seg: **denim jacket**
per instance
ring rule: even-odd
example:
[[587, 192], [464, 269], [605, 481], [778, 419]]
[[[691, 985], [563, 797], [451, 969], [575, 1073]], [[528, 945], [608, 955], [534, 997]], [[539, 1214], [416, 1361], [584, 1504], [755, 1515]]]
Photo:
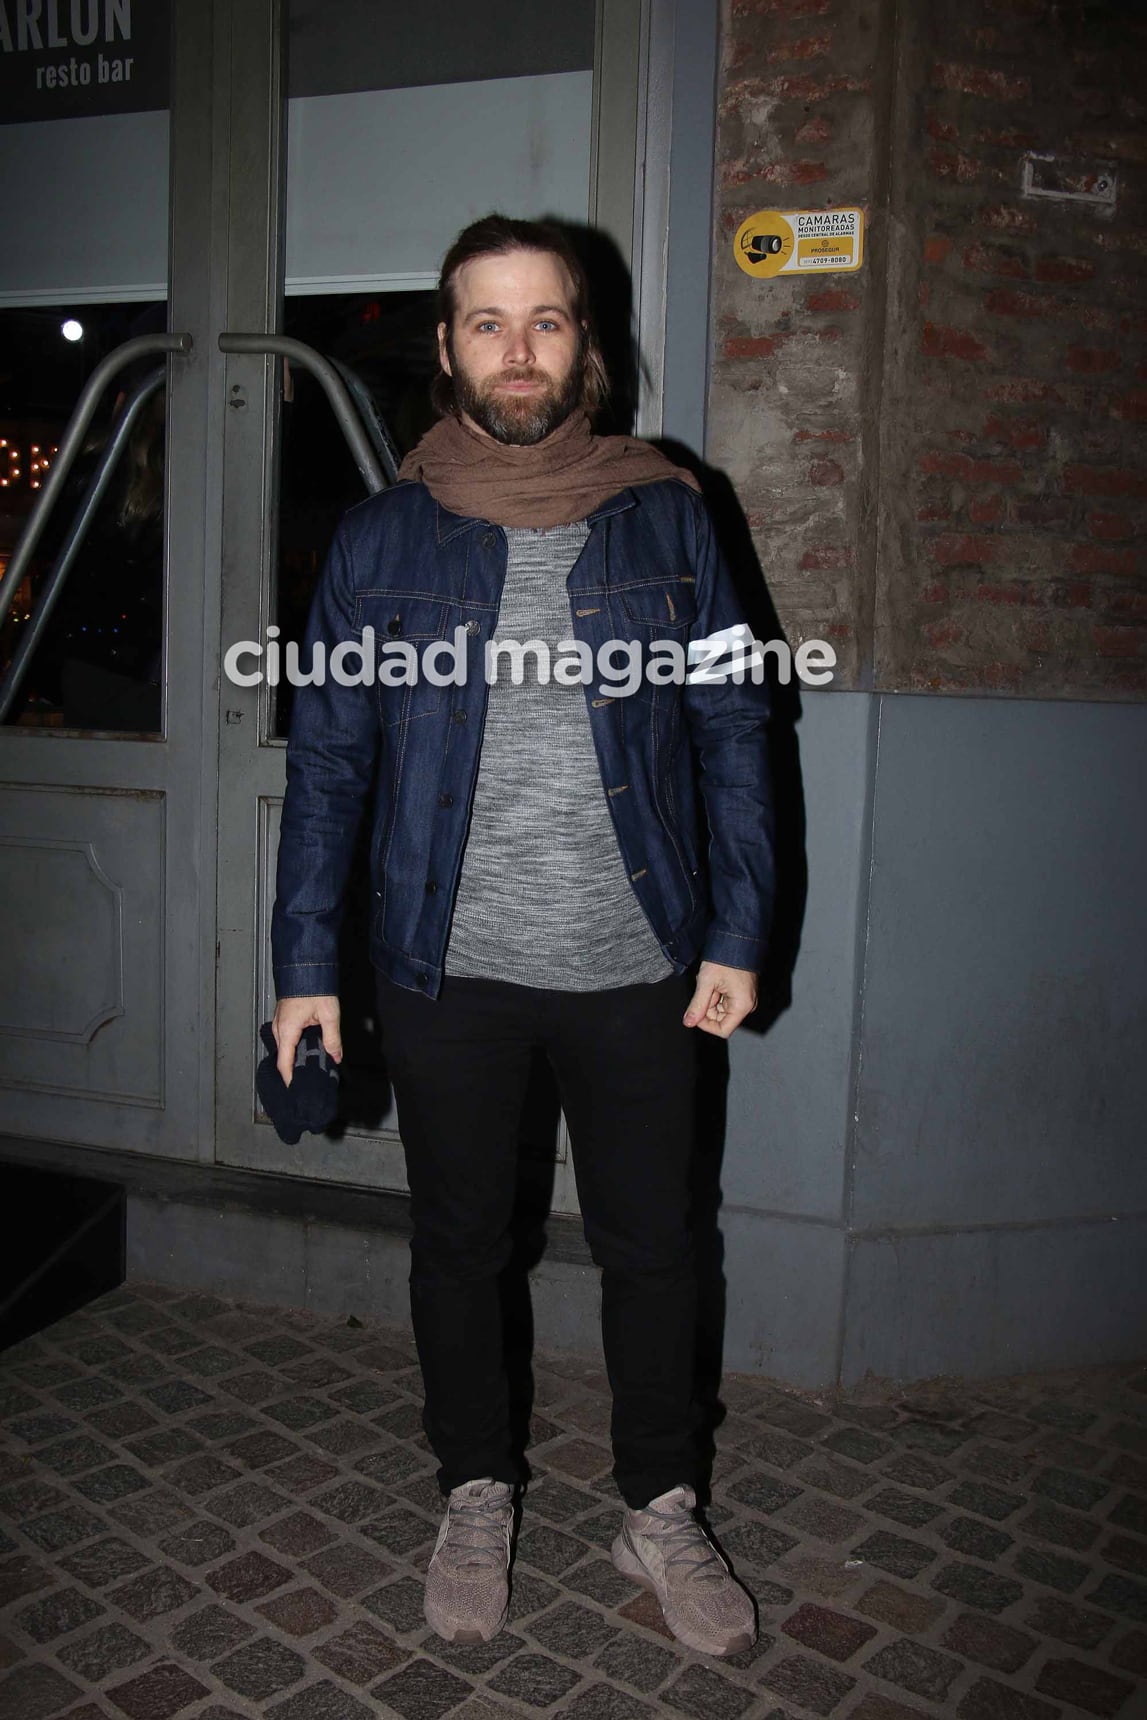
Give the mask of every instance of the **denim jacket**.
[[[296, 686], [289, 737], [271, 934], [274, 982], [279, 997], [338, 993], [337, 945], [345, 887], [360, 817], [372, 799], [370, 961], [396, 984], [437, 996], [480, 755], [487, 694], [484, 646], [497, 624], [508, 544], [501, 527], [445, 510], [421, 482], [403, 482], [352, 507], [340, 522], [313, 598], [299, 658], [306, 674], [315, 644], [373, 641], [373, 658], [381, 665], [387, 641], [406, 640], [419, 655], [432, 640], [464, 640], [465, 684], [436, 685], [421, 671], [411, 685], [344, 685], [328, 674], [324, 684]], [[668, 479], [622, 490], [588, 516], [589, 535], [568, 577], [570, 636], [590, 646], [596, 670], [583, 691], [621, 864], [667, 960], [681, 973], [697, 956], [756, 972], [764, 960], [774, 891], [773, 812], [766, 738], [768, 689], [751, 679], [657, 684], [644, 676], [632, 693], [612, 692], [597, 671], [599, 646], [609, 639], [687, 643], [744, 621], [700, 496], [680, 480]]]

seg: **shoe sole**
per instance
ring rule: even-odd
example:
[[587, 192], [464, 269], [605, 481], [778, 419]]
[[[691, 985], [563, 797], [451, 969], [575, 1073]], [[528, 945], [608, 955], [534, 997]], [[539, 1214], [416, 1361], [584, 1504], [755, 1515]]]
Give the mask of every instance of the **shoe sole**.
[[685, 1626], [674, 1623], [668, 1615], [657, 1585], [640, 1560], [625, 1541], [624, 1535], [619, 1533], [611, 1546], [611, 1560], [618, 1572], [656, 1597], [661, 1607], [663, 1618], [675, 1637], [685, 1646], [696, 1652], [719, 1658], [727, 1657], [751, 1648], [756, 1639], [756, 1632], [742, 1633], [719, 1646], [714, 1646], [713, 1639], [705, 1639]]

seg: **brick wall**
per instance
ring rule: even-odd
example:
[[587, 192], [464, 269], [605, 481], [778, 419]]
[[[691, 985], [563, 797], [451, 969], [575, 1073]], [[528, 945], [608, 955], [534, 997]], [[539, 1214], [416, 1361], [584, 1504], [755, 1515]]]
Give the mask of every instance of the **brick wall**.
[[[1142, 550], [1147, 519], [1147, 315], [1144, 310], [1147, 28], [1130, 5], [1017, 0], [938, 0], [895, 7], [882, 0], [726, 0], [722, 52], [710, 460], [729, 473], [749, 518], [762, 567], [790, 641], [823, 636], [839, 651], [836, 686], [1121, 698], [1147, 695], [1147, 591]], [[735, 265], [731, 240], [743, 216], [760, 207], [830, 207], [858, 203], [867, 210], [867, 259], [859, 274], [754, 281]], [[1061, 175], [1110, 167], [1119, 181], [1114, 211], [1020, 193], [1023, 155], [1050, 151]]]

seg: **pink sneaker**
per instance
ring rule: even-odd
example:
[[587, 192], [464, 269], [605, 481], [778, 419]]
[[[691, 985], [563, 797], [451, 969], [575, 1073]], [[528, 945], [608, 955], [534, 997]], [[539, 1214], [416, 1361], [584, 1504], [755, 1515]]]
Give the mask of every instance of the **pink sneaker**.
[[613, 1562], [620, 1573], [657, 1595], [667, 1626], [684, 1645], [704, 1655], [727, 1656], [750, 1648], [757, 1636], [755, 1605], [749, 1593], [737, 1582], [693, 1513], [697, 1501], [692, 1488], [682, 1485], [656, 1498], [641, 1510], [627, 1509], [623, 1526], [610, 1549]]
[[513, 1490], [509, 1485], [486, 1477], [453, 1488], [427, 1572], [424, 1602], [425, 1619], [443, 1640], [460, 1644], [476, 1644], [490, 1640], [502, 1629], [508, 1615], [510, 1550], [513, 1522]]

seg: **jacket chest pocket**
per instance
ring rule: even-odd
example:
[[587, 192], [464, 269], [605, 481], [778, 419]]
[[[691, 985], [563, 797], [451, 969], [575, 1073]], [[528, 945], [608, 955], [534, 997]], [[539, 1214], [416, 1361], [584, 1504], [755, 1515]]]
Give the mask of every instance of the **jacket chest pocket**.
[[668, 575], [625, 585], [617, 592], [625, 617], [642, 631], [638, 636], [644, 639], [661, 636], [682, 641], [696, 619], [695, 579], [690, 575]]
[[453, 605], [446, 598], [390, 591], [364, 594], [359, 598], [359, 615], [362, 627], [372, 626], [375, 637], [376, 688], [380, 718], [385, 728], [437, 714], [448, 689], [439, 682], [450, 666], [442, 652], [436, 664], [427, 662], [426, 651], [435, 641], [451, 641]]

